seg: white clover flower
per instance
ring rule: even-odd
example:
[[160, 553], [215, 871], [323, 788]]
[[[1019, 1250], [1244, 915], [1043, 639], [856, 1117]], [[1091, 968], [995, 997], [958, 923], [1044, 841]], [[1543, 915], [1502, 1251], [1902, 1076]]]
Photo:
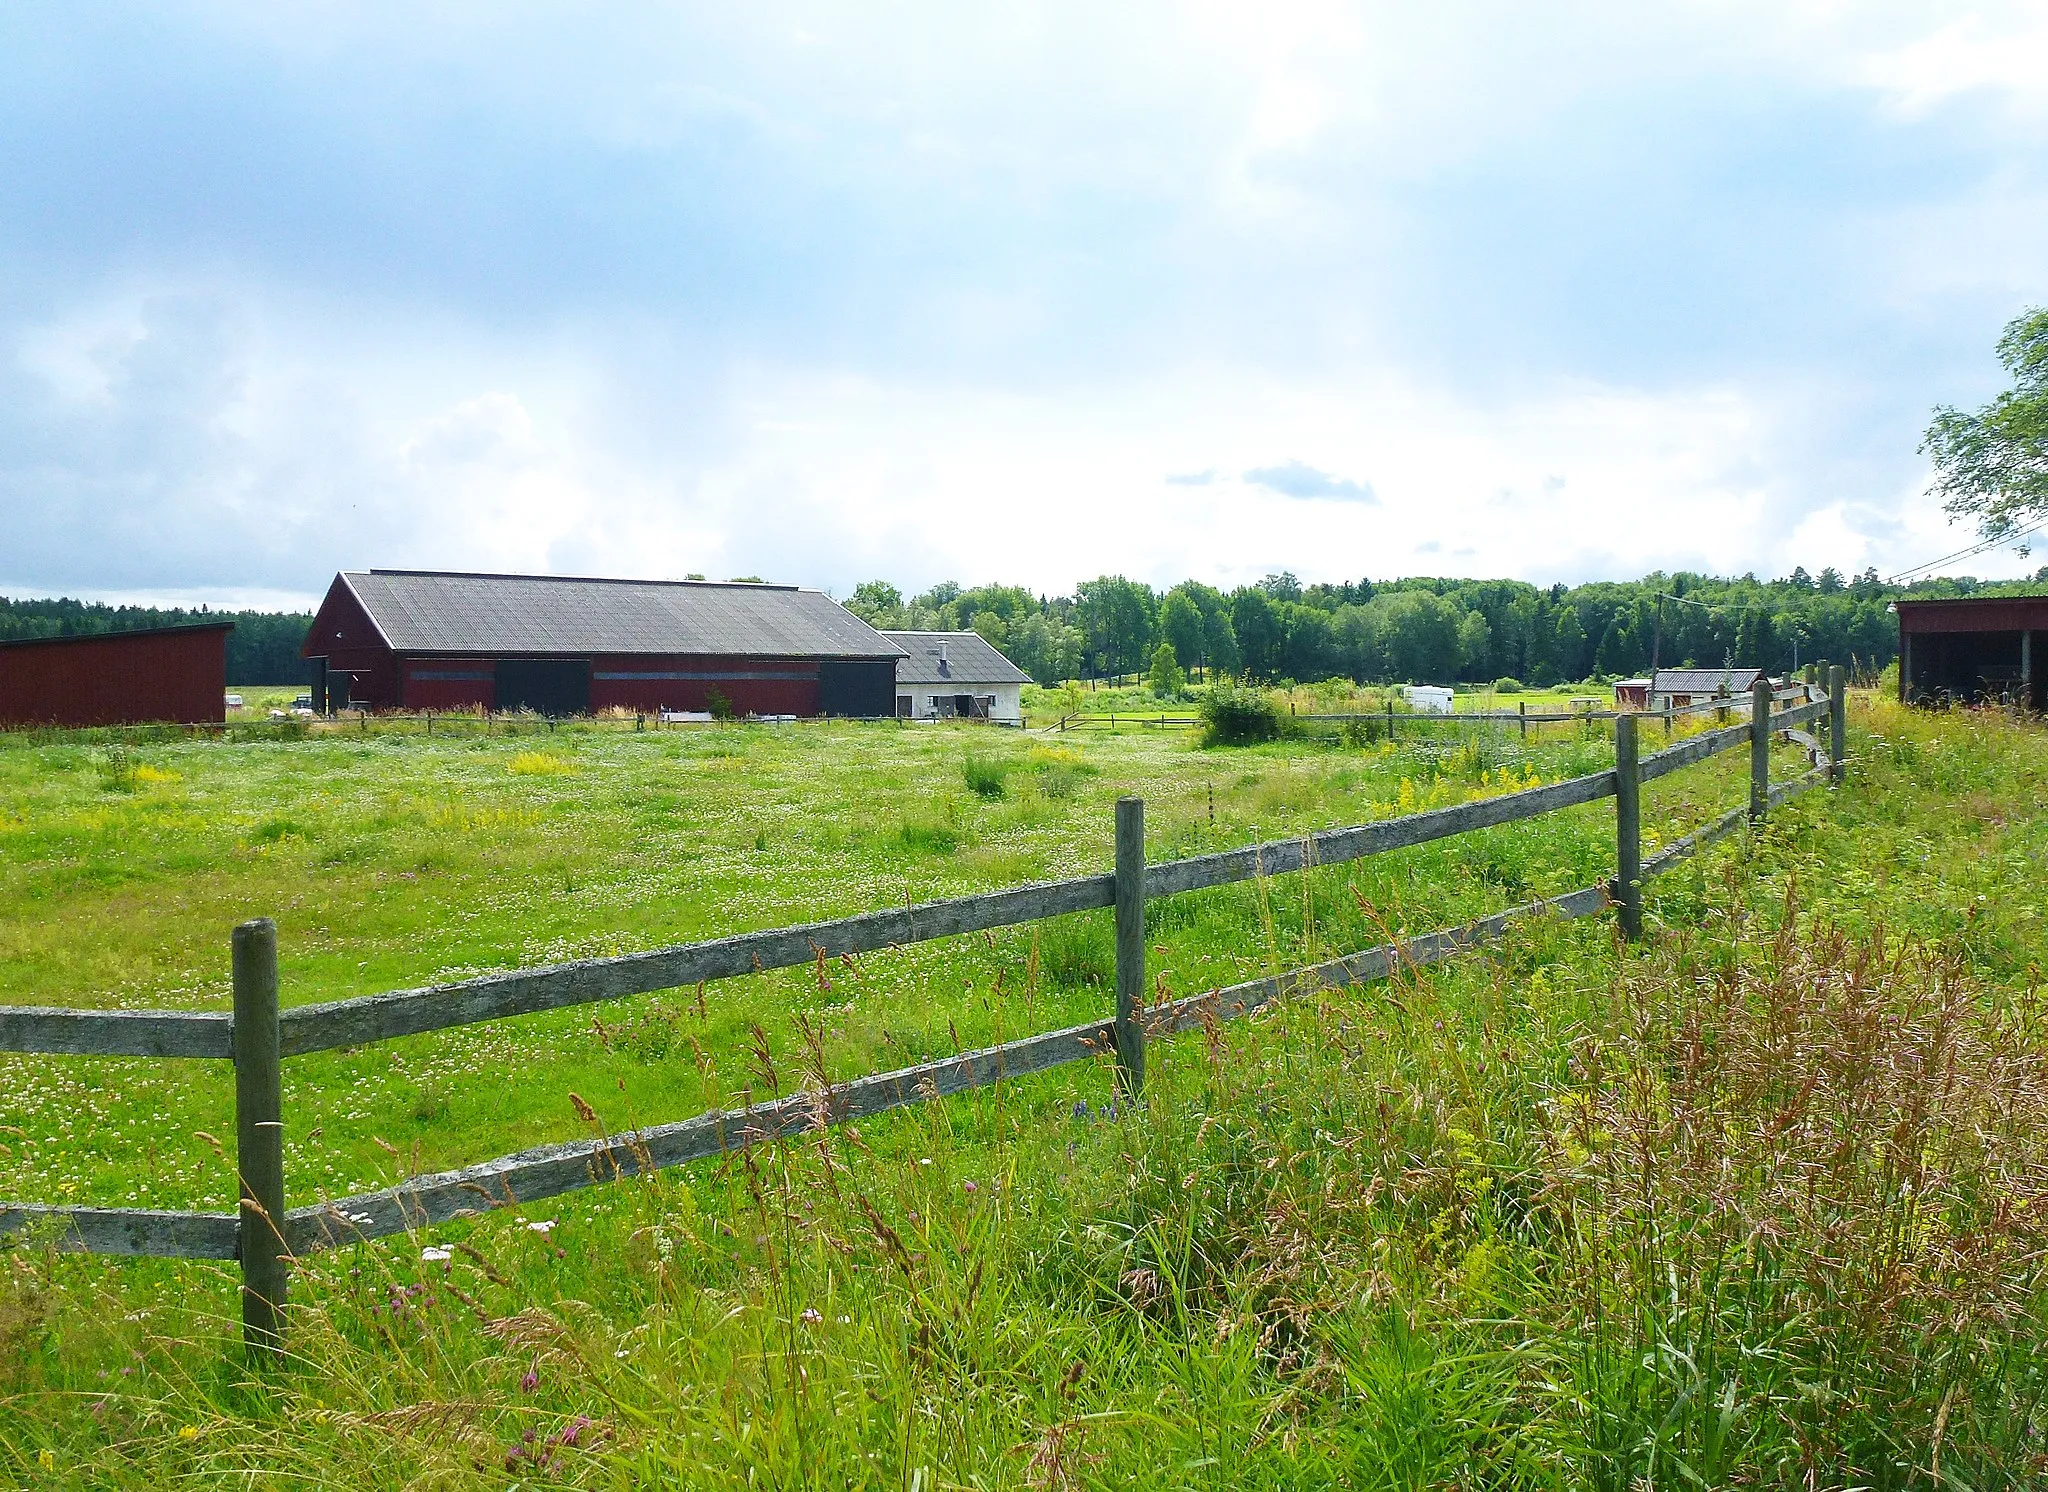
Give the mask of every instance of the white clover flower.
[[422, 1262], [449, 1262], [452, 1258], [452, 1251], [448, 1248], [436, 1246], [430, 1246], [422, 1250], [421, 1256]]
[[531, 1222], [526, 1225], [529, 1231], [544, 1235], [550, 1232], [556, 1225], [556, 1220], [552, 1219]]

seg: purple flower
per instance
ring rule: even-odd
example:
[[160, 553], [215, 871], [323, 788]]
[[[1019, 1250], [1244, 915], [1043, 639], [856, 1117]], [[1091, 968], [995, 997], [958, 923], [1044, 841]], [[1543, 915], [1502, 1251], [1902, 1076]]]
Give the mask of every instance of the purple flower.
[[519, 1387], [522, 1392], [531, 1393], [536, 1391], [539, 1383], [539, 1376], [536, 1367], [532, 1367], [519, 1379]]
[[1088, 1103], [1084, 1100], [1078, 1100], [1073, 1104], [1072, 1117], [1076, 1120], [1084, 1120], [1089, 1117], [1090, 1109]]
[[973, 1179], [969, 1179], [963, 1182], [963, 1188], [966, 1193], [971, 1194], [978, 1192], [978, 1184]]

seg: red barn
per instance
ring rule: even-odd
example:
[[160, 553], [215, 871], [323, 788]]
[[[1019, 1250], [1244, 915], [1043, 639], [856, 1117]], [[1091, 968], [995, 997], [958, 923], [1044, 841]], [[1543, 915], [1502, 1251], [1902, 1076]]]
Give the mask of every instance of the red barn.
[[233, 624], [225, 622], [74, 636], [0, 642], [0, 726], [86, 727], [158, 722], [190, 723], [221, 722], [225, 720], [226, 638]]
[[302, 655], [314, 662], [315, 709], [528, 710], [547, 715], [575, 715], [608, 709], [705, 711], [720, 694], [735, 714], [889, 716], [895, 711], [895, 668], [902, 651], [822, 592], [755, 583], [674, 582], [437, 572], [372, 570], [337, 574], [309, 630]]

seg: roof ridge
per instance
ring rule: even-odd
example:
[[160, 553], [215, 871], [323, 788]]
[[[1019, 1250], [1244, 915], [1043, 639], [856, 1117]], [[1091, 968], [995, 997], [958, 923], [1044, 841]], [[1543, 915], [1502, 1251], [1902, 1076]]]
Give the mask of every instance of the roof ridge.
[[518, 580], [626, 585], [726, 588], [743, 588], [753, 590], [800, 591], [805, 588], [797, 585], [759, 581], [665, 579], [539, 574], [519, 572], [473, 572], [374, 567], [365, 571], [341, 572], [345, 574], [412, 577], [417, 578], [452, 578], [498, 580]]

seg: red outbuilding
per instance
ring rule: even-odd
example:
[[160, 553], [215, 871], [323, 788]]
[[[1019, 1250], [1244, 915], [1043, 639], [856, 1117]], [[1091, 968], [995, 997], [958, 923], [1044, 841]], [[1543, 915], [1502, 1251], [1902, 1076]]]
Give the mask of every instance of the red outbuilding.
[[1947, 599], [1902, 600], [1894, 604], [1900, 623], [1899, 682], [1901, 700], [1910, 703], [2008, 701], [2038, 712], [2048, 709], [2048, 689], [2044, 689], [2041, 646], [2048, 643], [2048, 597], [1972, 597]]
[[544, 715], [580, 715], [608, 709], [706, 711], [722, 699], [735, 715], [886, 716], [895, 712], [895, 667], [903, 651], [822, 592], [758, 583], [678, 582], [436, 572], [372, 570], [337, 574], [312, 624], [302, 653], [313, 662], [315, 709], [532, 711]]
[[85, 727], [159, 722], [218, 723], [225, 720], [226, 638], [233, 625], [225, 622], [85, 635], [0, 642], [0, 726]]

